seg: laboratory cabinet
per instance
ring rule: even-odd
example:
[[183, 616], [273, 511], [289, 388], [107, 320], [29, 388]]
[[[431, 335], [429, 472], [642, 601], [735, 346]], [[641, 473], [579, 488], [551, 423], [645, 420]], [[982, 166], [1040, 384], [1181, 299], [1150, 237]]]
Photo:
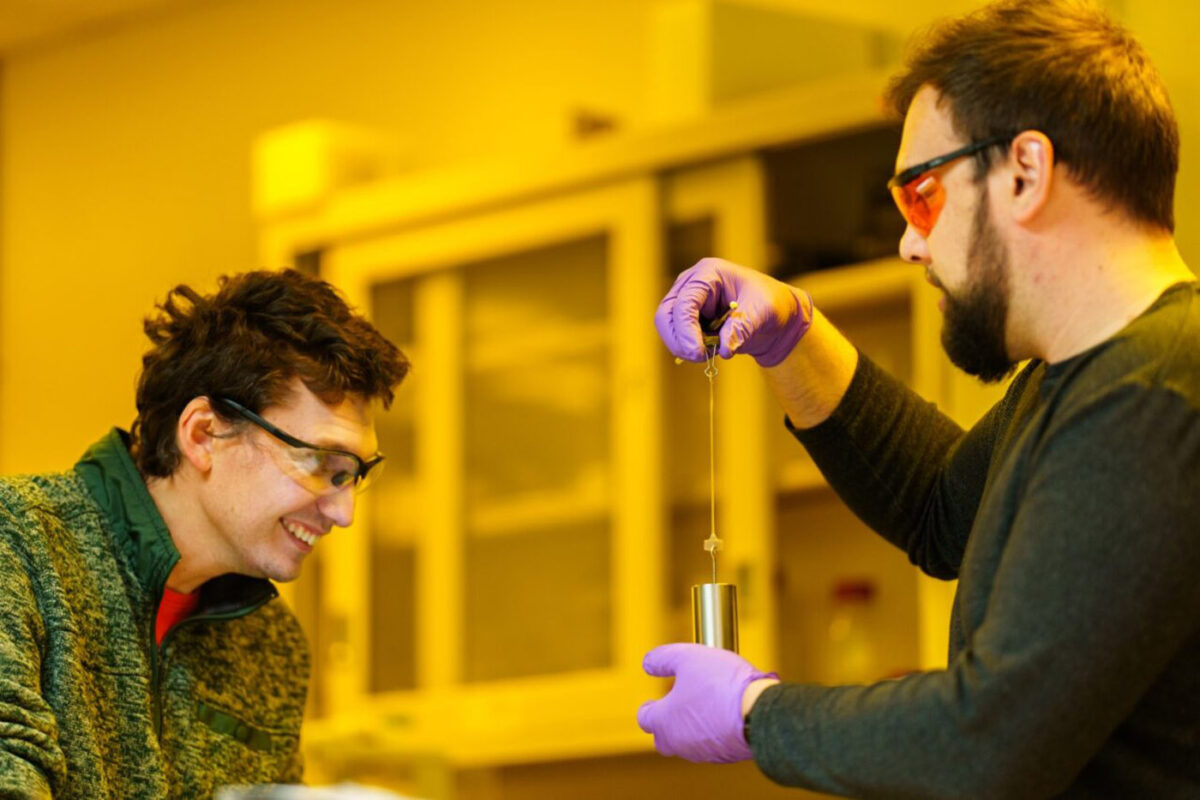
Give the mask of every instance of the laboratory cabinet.
[[[675, 130], [630, 134], [522, 164], [504, 163], [350, 184], [264, 217], [260, 230], [264, 262], [313, 269], [332, 282], [408, 355], [412, 367], [391, 408], [375, 421], [387, 469], [358, 502], [353, 526], [322, 541], [297, 582], [283, 589], [309, 635], [314, 670], [304, 740], [311, 780], [370, 780], [429, 797], [586, 797], [591, 790], [672, 793], [692, 781], [703, 792], [769, 797], [781, 792], [747, 765], [718, 769], [658, 758], [633, 720], [636, 707], [668, 686], [641, 673], [645, 650], [691, 636], [690, 585], [709, 580], [709, 381], [701, 364], [676, 364], [656, 338], [652, 313], [677, 272], [705, 255], [728, 258], [794, 281], [868, 355], [965, 424], [997, 397], [954, 372], [941, 352], [936, 295], [921, 270], [892, 257], [900, 224], [884, 189], [899, 136], [874, 104], [882, 78], [867, 75], [849, 83], [807, 86], [728, 109]], [[752, 360], [719, 361], [712, 388], [720, 579], [739, 584], [742, 654], [788, 679], [833, 683], [852, 673], [880, 678], [944, 664], [952, 585], [926, 579], [843, 508], [794, 439]], [[313, 160], [341, 158], [333, 148], [312, 152]], [[258, 181], [275, 181], [267, 158]]]

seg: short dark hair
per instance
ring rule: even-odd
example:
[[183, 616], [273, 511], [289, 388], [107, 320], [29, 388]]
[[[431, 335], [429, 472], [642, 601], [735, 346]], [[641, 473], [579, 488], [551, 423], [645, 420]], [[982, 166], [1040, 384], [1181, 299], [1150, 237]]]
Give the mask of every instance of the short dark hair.
[[186, 285], [177, 285], [144, 321], [144, 330], [153, 345], [144, 355], [136, 394], [137, 417], [132, 425], [133, 458], [145, 476], [166, 477], [174, 472], [181, 457], [175, 433], [180, 415], [189, 402], [198, 396], [228, 397], [256, 412], [283, 401], [296, 377], [325, 402], [336, 405], [348, 395], [380, 401], [385, 409], [391, 405], [394, 389], [408, 372], [409, 364], [402, 352], [363, 317], [353, 311], [335, 288], [319, 279], [291, 269], [282, 271], [257, 271], [219, 278], [217, 293], [205, 296]]
[[[892, 111], [903, 118], [919, 88], [928, 85], [936, 89], [947, 103], [956, 129], [970, 141], [1035, 129], [1047, 135], [1054, 145], [1056, 158], [1093, 197], [1124, 211], [1132, 220], [1170, 232], [1174, 229], [1173, 200], [1179, 161], [1179, 130], [1164, 84], [1144, 50], [1130, 33], [1093, 5], [1079, 0], [1001, 0], [963, 17], [940, 22], [913, 41], [902, 72], [893, 78], [883, 98]], [[992, 147], [976, 156], [984, 175], [997, 151]]]

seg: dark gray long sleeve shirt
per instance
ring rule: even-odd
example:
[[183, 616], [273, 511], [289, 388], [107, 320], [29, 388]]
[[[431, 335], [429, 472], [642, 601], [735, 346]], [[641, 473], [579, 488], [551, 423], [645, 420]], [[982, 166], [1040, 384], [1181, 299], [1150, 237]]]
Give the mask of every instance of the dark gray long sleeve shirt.
[[756, 761], [768, 776], [780, 783], [862, 798], [1200, 798], [1200, 284], [1178, 284], [1113, 338], [1063, 363], [1032, 362], [1017, 376], [1005, 398], [966, 433], [864, 357], [837, 411], [820, 426], [796, 433], [841, 498], [871, 527], [906, 552], [913, 563], [932, 576], [958, 579], [948, 668], [866, 686], [828, 687], [786, 683], [766, 690], [749, 716], [749, 733]]

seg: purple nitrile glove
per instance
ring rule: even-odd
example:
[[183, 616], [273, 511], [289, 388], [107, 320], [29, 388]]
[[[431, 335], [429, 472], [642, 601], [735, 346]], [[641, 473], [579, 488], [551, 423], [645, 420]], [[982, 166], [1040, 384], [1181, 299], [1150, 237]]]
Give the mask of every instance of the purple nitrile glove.
[[663, 699], [645, 702], [637, 712], [638, 723], [643, 731], [653, 734], [656, 748], [664, 756], [679, 756], [694, 762], [729, 763], [753, 758], [744, 735], [744, 722], [741, 710], [743, 696], [748, 685], [757, 679], [779, 677], [773, 673], [763, 673], [736, 653], [699, 644], [675, 643], [660, 646], [647, 653], [642, 666], [650, 676], [675, 678], [674, 686]]
[[762, 367], [775, 366], [784, 360], [809, 328], [813, 313], [812, 302], [807, 293], [779, 281], [763, 273], [718, 258], [705, 258], [680, 274], [656, 310], [655, 323], [661, 338], [674, 356], [691, 361], [703, 361], [706, 357], [700, 325], [702, 321], [715, 320], [730, 308], [730, 303], [736, 301], [737, 305], [720, 329], [718, 354], [725, 359], [739, 352], [753, 356]]

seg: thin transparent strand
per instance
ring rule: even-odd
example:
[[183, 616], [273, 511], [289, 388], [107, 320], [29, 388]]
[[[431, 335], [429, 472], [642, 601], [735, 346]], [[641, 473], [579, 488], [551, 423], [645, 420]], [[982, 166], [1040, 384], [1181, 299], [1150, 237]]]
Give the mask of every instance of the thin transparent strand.
[[719, 540], [716, 533], [715, 506], [715, 406], [715, 378], [718, 373], [717, 366], [717, 349], [715, 345], [707, 354], [705, 374], [708, 379], [709, 387], [709, 444], [710, 466], [710, 537], [707, 548], [709, 550], [712, 563], [713, 583], [717, 583], [717, 561], [716, 554]]

